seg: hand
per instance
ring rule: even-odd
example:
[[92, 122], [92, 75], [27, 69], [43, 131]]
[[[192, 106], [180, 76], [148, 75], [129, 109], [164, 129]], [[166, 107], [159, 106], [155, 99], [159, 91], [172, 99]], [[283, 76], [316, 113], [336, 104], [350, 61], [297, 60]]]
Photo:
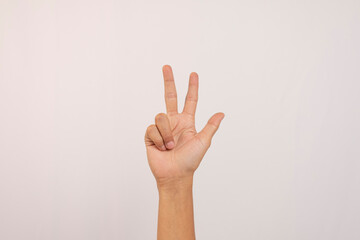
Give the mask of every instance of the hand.
[[156, 114], [155, 123], [151, 125], [146, 129], [145, 142], [148, 161], [152, 172], [155, 177], [159, 188], [166, 185], [180, 183], [187, 179], [191, 179], [195, 171], [198, 167], [208, 148], [210, 147], [212, 138], [217, 130], [224, 116], [221, 112], [214, 114], [209, 120], [204, 128], [198, 134], [195, 128], [195, 114], [198, 97], [198, 74], [193, 71], [190, 75], [187, 95], [182, 113], [178, 113], [177, 98], [177, 94], [172, 69], [170, 65], [164, 65], [162, 69], [163, 73], [165, 90], [165, 98], [167, 114], [163, 113]]

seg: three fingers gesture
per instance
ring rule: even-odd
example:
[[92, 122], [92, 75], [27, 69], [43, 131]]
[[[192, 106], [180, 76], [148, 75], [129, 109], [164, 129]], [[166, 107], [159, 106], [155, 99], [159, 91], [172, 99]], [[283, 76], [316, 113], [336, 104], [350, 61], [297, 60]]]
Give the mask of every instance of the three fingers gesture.
[[168, 65], [164, 65], [162, 69], [164, 81], [165, 91], [166, 113], [160, 113], [155, 116], [155, 124], [150, 125], [146, 131], [145, 137], [146, 151], [150, 167], [158, 183], [167, 182], [174, 180], [178, 180], [188, 176], [192, 176], [200, 163], [208, 148], [210, 147], [212, 138], [219, 127], [224, 115], [222, 112], [214, 114], [208, 121], [206, 125], [200, 132], [196, 132], [195, 125], [195, 115], [198, 98], [198, 94], [199, 78], [197, 73], [191, 72], [189, 79], [188, 89], [183, 110], [180, 114], [178, 111], [177, 95], [172, 68]]

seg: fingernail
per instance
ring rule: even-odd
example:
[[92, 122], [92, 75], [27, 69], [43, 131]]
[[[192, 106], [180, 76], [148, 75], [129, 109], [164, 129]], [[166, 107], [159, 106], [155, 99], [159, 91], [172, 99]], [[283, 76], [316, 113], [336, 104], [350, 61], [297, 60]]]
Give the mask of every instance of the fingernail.
[[173, 141], [169, 141], [171, 142], [166, 143], [166, 147], [169, 149], [172, 149], [175, 145]]
[[167, 150], [165, 146], [163, 144], [160, 149], [164, 151]]

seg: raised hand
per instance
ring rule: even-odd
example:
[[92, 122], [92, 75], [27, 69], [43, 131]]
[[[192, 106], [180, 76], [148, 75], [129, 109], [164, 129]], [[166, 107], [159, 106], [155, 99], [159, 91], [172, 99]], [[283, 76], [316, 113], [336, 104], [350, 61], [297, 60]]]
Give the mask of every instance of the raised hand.
[[205, 127], [198, 133], [195, 128], [195, 114], [198, 97], [198, 74], [194, 72], [190, 73], [188, 88], [183, 111], [179, 114], [177, 103], [177, 94], [172, 69], [170, 65], [164, 65], [162, 69], [164, 79], [166, 108], [167, 114], [161, 112], [155, 116], [155, 124], [150, 125], [146, 130], [145, 139], [146, 149], [148, 161], [152, 172], [156, 179], [159, 186], [181, 181], [192, 176], [199, 165], [207, 150], [210, 147], [212, 138], [217, 130], [224, 116], [222, 112], [214, 114], [208, 121]]

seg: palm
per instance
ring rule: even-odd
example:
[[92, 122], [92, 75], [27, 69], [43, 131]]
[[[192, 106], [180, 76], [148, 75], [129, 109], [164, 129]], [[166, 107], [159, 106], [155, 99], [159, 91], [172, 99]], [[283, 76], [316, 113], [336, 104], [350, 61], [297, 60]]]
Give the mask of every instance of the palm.
[[196, 132], [194, 119], [192, 116], [185, 113], [169, 116], [171, 129], [175, 140], [175, 146], [172, 150], [164, 151], [159, 150], [155, 145], [147, 146], [147, 154], [149, 163], [154, 175], [160, 178], [163, 178], [179, 176], [183, 176], [194, 171], [198, 166], [202, 157], [206, 151], [206, 147], [201, 143], [200, 139], [196, 136], [197, 132]]
[[[165, 96], [167, 115], [161, 114], [162, 118], [168, 119], [167, 124], [167, 135], [171, 135], [175, 145], [172, 149], [164, 151], [160, 149], [146, 133], [145, 139], [147, 154], [150, 167], [156, 179], [165, 179], [190, 175], [196, 170], [211, 143], [211, 139], [218, 127], [223, 116], [223, 113], [218, 113], [213, 116], [201, 132], [197, 133], [195, 126], [195, 113], [198, 95], [198, 77], [196, 73], [190, 74], [189, 87], [183, 112], [178, 114], [177, 107], [177, 103], [176, 90], [171, 67], [166, 64], [163, 69], [165, 88]], [[165, 136], [161, 124], [157, 124], [158, 128], [163, 131], [161, 134]]]

